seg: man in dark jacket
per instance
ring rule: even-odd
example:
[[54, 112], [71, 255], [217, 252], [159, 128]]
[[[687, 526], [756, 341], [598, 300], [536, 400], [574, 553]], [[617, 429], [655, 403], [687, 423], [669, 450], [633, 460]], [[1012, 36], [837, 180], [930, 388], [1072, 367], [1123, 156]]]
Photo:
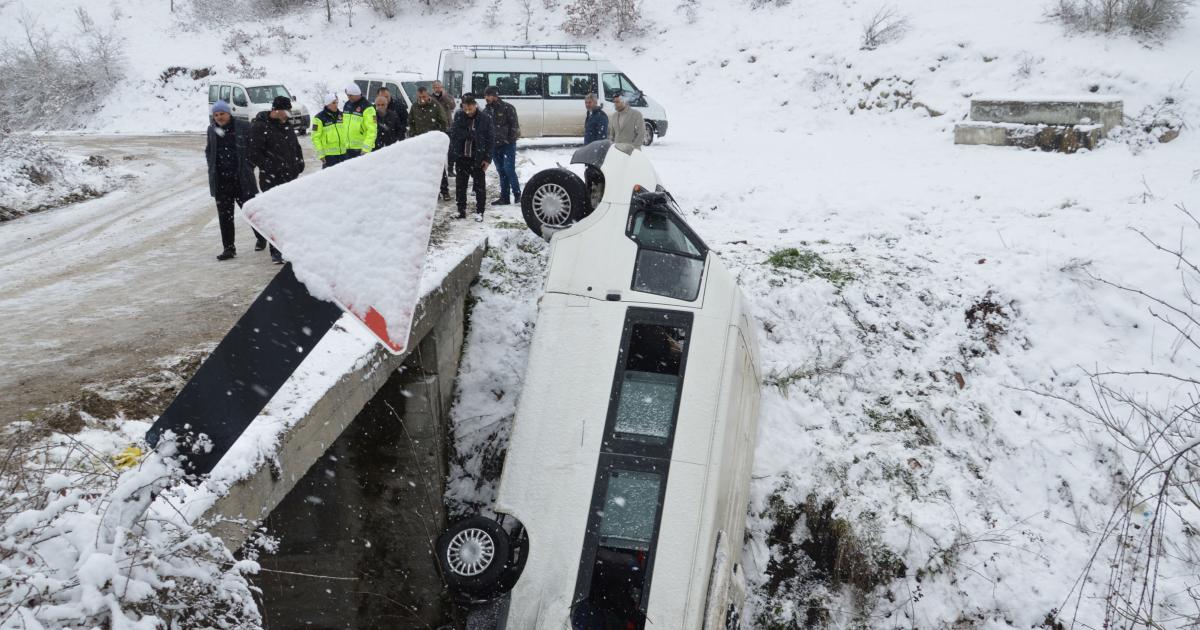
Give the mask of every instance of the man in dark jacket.
[[401, 121], [399, 111], [391, 107], [392, 102], [385, 89], [381, 89], [376, 97], [375, 104], [377, 132], [374, 148], [377, 150], [403, 140], [406, 133], [406, 120]]
[[[212, 107], [212, 124], [208, 127], [205, 153], [207, 161], [210, 193], [216, 201], [223, 251], [217, 256], [217, 260], [227, 260], [236, 256], [234, 211], [234, 203], [239, 207], [257, 194], [258, 189], [254, 179], [254, 167], [247, 158], [247, 148], [251, 133], [249, 123], [232, 118], [230, 105], [219, 99]], [[256, 251], [265, 248], [266, 240], [255, 231], [257, 240]]]
[[603, 110], [603, 105], [594, 93], [589, 93], [585, 98], [584, 102], [586, 107], [584, 144], [607, 139], [608, 131], [608, 116]]
[[[274, 99], [271, 111], [259, 113], [252, 124], [248, 155], [250, 162], [259, 169], [259, 185], [263, 192], [296, 179], [304, 169], [305, 165], [300, 145], [294, 131], [287, 122], [292, 105], [289, 97], [279, 96]], [[273, 244], [270, 248], [272, 260], [277, 264], [283, 264], [283, 258]]]
[[[448, 126], [444, 109], [434, 100], [426, 87], [422, 86], [417, 88], [417, 101], [413, 104], [408, 117], [408, 136], [412, 137], [434, 131], [445, 132]], [[449, 199], [448, 180], [444, 170], [441, 182], [441, 197], [444, 201]]]
[[467, 201], [466, 197], [467, 181], [468, 177], [472, 179], [476, 203], [476, 221], [483, 221], [486, 191], [485, 174], [494, 145], [494, 131], [491, 117], [480, 112], [473, 94], [465, 94], [461, 101], [461, 110], [456, 113], [454, 121], [450, 129], [450, 154], [456, 165], [457, 174], [456, 183], [456, 199], [459, 218], [465, 218]]
[[515, 146], [520, 132], [517, 114], [515, 107], [501, 99], [497, 87], [491, 85], [485, 89], [486, 112], [492, 120], [495, 130], [495, 145], [493, 151], [493, 159], [498, 171], [501, 191], [500, 198], [494, 201], [492, 205], [509, 205], [515, 197], [519, 202], [521, 194], [519, 181], [515, 169]]

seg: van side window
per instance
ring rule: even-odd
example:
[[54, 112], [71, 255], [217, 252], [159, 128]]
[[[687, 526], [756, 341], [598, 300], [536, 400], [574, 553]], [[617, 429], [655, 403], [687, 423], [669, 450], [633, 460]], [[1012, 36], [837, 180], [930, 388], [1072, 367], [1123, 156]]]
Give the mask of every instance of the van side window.
[[551, 98], [565, 98], [582, 99], [589, 93], [594, 92], [596, 88], [596, 76], [585, 74], [546, 74], [546, 97]]
[[223, 85], [220, 89], [220, 100], [223, 100], [228, 103], [230, 100], [231, 88], [227, 85]]
[[249, 105], [245, 91], [240, 87], [235, 87], [233, 93], [233, 102], [235, 105], [244, 107]]
[[398, 104], [398, 106], [404, 106], [404, 96], [401, 92], [399, 86], [391, 82], [386, 82], [382, 85], [389, 91], [392, 100]]
[[220, 86], [214, 84], [209, 87], [208, 99], [210, 103], [214, 103], [219, 97]]
[[697, 299], [703, 272], [707, 248], [683, 221], [673, 201], [665, 193], [642, 193], [634, 196], [626, 234], [639, 245], [632, 285], [632, 290], [688, 301]]
[[519, 97], [540, 98], [542, 94], [541, 75], [536, 73], [475, 72], [472, 76], [472, 91], [481, 95], [488, 86], [496, 86], [501, 97]]

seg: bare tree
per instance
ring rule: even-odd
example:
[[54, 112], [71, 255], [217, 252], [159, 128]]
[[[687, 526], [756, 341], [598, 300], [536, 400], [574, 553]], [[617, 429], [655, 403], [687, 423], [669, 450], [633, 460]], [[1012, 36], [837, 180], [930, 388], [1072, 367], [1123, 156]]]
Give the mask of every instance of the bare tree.
[[865, 22], [861, 38], [860, 50], [874, 50], [884, 44], [900, 39], [909, 30], [909, 24], [907, 18], [898, 12], [897, 8], [890, 6], [883, 6], [877, 10], [875, 14]]
[[640, 0], [576, 0], [566, 7], [567, 18], [562, 27], [570, 34], [581, 37], [597, 35], [609, 25], [614, 25], [615, 36], [619, 39], [644, 33], [647, 26], [641, 11]]
[[365, 0], [366, 4], [372, 9], [381, 15], [388, 19], [392, 19], [397, 15], [399, 7], [399, 0]]
[[524, 13], [524, 20], [523, 24], [524, 34], [524, 43], [529, 44], [530, 40], [529, 32], [534, 10], [533, 0], [520, 0], [521, 5]]
[[500, 5], [501, 0], [492, 0], [485, 11], [484, 16], [485, 24], [490, 28], [495, 28], [498, 24], [499, 21]]
[[347, 18], [347, 23], [349, 27], [353, 28], [353, 21], [352, 23], [355, 7], [358, 0], [342, 0], [342, 10]]

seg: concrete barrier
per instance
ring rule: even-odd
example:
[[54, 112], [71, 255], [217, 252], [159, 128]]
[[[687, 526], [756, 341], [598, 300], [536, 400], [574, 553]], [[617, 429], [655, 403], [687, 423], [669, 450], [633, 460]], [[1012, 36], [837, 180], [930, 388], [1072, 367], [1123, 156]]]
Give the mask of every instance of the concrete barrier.
[[979, 97], [971, 99], [970, 120], [978, 122], [1013, 123], [1040, 125], [1067, 125], [1096, 124], [1101, 125], [1104, 135], [1123, 122], [1123, 101], [1119, 98], [1086, 96], [1059, 96], [1055, 97]]
[[955, 128], [955, 144], [972, 145], [1013, 146], [1023, 148], [1035, 148], [1072, 154], [1080, 149], [1094, 149], [1103, 136], [1101, 125], [1038, 125], [1011, 123], [973, 122], [958, 123]]
[[[423, 297], [417, 307], [406, 355], [393, 355], [378, 346], [369, 360], [358, 362], [359, 367], [342, 375], [302, 418], [280, 436], [277, 456], [229, 488], [204, 514], [204, 521], [214, 523], [209, 530], [223, 539], [230, 548], [240, 547], [251, 533], [280, 503], [337, 439], [403, 364], [414, 358], [423, 370], [430, 370], [446, 382], [439, 381], [437, 414], [448, 409], [463, 334], [461, 311], [470, 285], [477, 276], [486, 246], [484, 242], [470, 252], [446, 274], [440, 286]], [[439, 345], [445, 349], [441, 353], [434, 351]]]

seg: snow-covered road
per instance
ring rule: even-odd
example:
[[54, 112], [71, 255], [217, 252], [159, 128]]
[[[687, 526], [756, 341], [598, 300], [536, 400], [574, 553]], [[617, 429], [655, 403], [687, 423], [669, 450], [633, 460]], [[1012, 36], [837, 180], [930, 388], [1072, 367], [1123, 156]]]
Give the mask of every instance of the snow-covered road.
[[86, 382], [124, 378], [148, 371], [153, 360], [202, 344], [218, 341], [277, 269], [264, 252], [253, 252], [254, 238], [244, 223], [238, 222], [238, 259], [216, 262], [220, 241], [214, 204], [208, 194], [202, 135], [171, 135], [151, 137], [99, 136], [65, 136], [46, 139], [71, 152], [98, 153], [142, 175], [120, 190], [104, 197], [0, 224], [0, 320], [6, 325], [0, 344], [4, 367], [0, 372], [0, 425], [18, 418], [30, 408], [71, 399]]

